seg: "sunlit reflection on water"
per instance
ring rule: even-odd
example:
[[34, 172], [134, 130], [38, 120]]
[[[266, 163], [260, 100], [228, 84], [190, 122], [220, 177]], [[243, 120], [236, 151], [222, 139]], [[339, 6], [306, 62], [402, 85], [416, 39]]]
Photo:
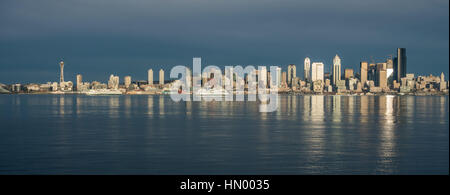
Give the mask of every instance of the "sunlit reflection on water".
[[3, 127], [0, 131], [0, 173], [78, 173], [82, 174], [101, 173], [132, 174], [434, 174], [448, 174], [448, 96], [415, 97], [411, 96], [319, 96], [279, 95], [279, 106], [276, 112], [260, 113], [258, 102], [227, 102], [223, 101], [175, 102], [168, 96], [148, 96], [144, 95], [128, 96], [36, 95], [0, 95], [1, 123]]

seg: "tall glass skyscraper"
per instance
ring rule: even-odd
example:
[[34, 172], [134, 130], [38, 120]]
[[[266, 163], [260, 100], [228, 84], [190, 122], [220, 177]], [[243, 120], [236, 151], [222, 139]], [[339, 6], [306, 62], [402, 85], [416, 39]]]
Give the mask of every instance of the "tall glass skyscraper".
[[397, 51], [397, 57], [394, 61], [394, 74], [395, 78], [394, 79], [398, 81], [396, 82], [400, 82], [401, 78], [406, 76], [407, 59], [406, 54], [406, 48], [398, 48]]

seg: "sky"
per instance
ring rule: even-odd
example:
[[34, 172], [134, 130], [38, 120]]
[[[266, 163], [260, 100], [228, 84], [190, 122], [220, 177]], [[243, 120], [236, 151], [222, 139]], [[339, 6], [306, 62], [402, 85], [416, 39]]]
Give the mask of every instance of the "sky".
[[407, 58], [407, 72], [419, 75], [438, 75], [442, 72], [449, 78], [449, 0], [304, 0], [300, 1], [292, 0], [136, 0], [119, 1], [115, 0], [0, 0], [0, 83], [35, 83], [54, 82], [59, 80], [59, 62], [62, 58], [65, 63], [65, 79], [75, 81], [76, 74], [82, 74], [84, 81], [107, 81], [110, 74], [118, 75], [121, 79], [129, 74], [133, 80], [147, 80], [147, 70], [151, 68], [156, 72], [161, 68], [165, 69], [167, 79], [171, 67], [178, 65], [192, 66], [192, 57], [202, 57], [202, 65], [216, 65], [220, 67], [231, 65], [279, 65], [285, 72], [288, 64], [297, 64], [297, 75], [303, 79], [303, 62], [305, 57], [310, 57], [312, 62], [324, 62], [325, 72], [329, 71], [334, 56], [338, 54], [342, 60], [342, 69], [352, 68], [358, 73], [360, 61], [384, 62], [390, 55], [396, 56], [396, 48], [402, 47], [406, 48]]

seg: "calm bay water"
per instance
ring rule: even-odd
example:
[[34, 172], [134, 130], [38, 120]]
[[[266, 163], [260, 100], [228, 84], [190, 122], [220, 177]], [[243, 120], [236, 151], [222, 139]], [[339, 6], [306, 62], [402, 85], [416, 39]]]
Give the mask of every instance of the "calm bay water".
[[0, 95], [0, 174], [449, 174], [449, 111], [448, 96], [431, 96], [425, 97], [403, 96], [310, 96], [280, 95], [278, 112], [260, 113], [256, 102], [174, 102], [167, 96], [148, 96], [144, 95], [124, 96], [44, 95]]

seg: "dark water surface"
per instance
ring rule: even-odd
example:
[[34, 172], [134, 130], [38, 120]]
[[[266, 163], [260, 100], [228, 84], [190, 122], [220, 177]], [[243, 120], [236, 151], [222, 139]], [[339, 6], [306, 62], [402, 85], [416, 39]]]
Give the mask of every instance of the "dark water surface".
[[0, 174], [449, 174], [449, 111], [448, 96], [417, 97], [411, 96], [306, 96], [282, 95], [279, 100], [280, 106], [278, 112], [260, 113], [256, 102], [174, 102], [167, 96], [148, 96], [144, 95], [124, 96], [44, 95], [0, 95]]

